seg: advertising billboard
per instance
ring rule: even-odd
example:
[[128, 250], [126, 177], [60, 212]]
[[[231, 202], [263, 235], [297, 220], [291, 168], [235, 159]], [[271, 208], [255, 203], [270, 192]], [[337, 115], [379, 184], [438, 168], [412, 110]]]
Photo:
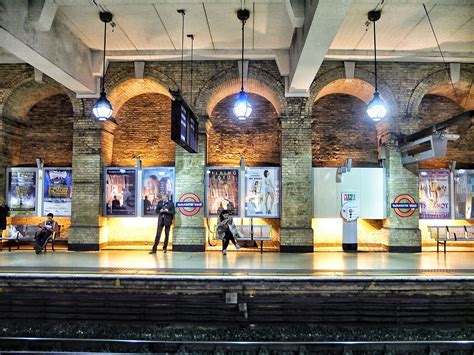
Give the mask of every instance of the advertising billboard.
[[449, 219], [451, 215], [450, 212], [450, 190], [449, 185], [450, 175], [449, 170], [443, 169], [436, 170], [422, 170], [419, 174], [419, 195], [420, 215], [420, 219]]
[[167, 195], [169, 200], [174, 202], [175, 176], [175, 169], [171, 167], [153, 167], [151, 168], [146, 168], [142, 170], [142, 201], [143, 207], [142, 212], [143, 216], [151, 215], [156, 216], [155, 210], [163, 194]]
[[104, 197], [105, 201], [104, 212], [104, 216], [136, 216], [136, 168], [111, 168], [105, 168], [105, 182]]
[[206, 214], [208, 217], [213, 216], [218, 216], [223, 209], [228, 210], [231, 215], [238, 216], [239, 214], [239, 168], [207, 168], [206, 175]]
[[72, 196], [72, 168], [44, 168], [43, 196], [42, 215], [44, 216], [52, 212], [55, 216], [71, 216]]
[[7, 203], [10, 208], [10, 214], [13, 216], [32, 216], [36, 215], [36, 198], [37, 168], [9, 168], [7, 171], [8, 176], [7, 181]]
[[280, 168], [276, 167], [252, 167], [245, 169], [245, 217], [274, 218], [279, 218], [280, 214]]

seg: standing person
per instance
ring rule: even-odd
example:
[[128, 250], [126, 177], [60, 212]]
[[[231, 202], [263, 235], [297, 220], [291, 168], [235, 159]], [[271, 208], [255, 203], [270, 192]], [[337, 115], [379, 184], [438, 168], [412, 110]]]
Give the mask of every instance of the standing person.
[[7, 229], [6, 228], [7, 220], [6, 220], [9, 213], [9, 207], [2, 196], [0, 196], [0, 239], [3, 235], [3, 230]]
[[160, 240], [163, 227], [165, 228], [165, 239], [163, 248], [163, 252], [166, 254], [169, 237], [170, 227], [172, 223], [174, 217], [175, 211], [174, 203], [168, 200], [167, 194], [163, 194], [162, 199], [158, 204], [155, 212], [159, 215], [158, 220], [158, 224], [157, 231], [154, 244], [150, 253], [148, 254], [155, 254]]
[[47, 213], [47, 220], [46, 220], [37, 225], [41, 230], [37, 232], [35, 237], [36, 241], [34, 247], [36, 254], [40, 254], [42, 250], [49, 237], [55, 232], [59, 232], [59, 226], [57, 222], [53, 220], [54, 215], [51, 213]]
[[240, 247], [235, 240], [234, 233], [238, 233], [237, 229], [233, 223], [233, 221], [229, 214], [229, 210], [222, 210], [218, 218], [219, 220], [217, 226], [217, 233], [222, 236], [222, 240], [223, 242], [222, 247], [222, 251], [223, 255], [226, 255], [227, 248], [231, 240], [236, 249], [240, 249]]

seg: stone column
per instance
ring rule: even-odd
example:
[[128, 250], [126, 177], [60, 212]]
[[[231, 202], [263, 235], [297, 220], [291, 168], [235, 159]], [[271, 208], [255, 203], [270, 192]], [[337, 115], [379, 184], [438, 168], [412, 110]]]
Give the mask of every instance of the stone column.
[[312, 162], [311, 139], [311, 116], [305, 113], [303, 109], [306, 98], [288, 98], [288, 116], [281, 118], [282, 148], [281, 158], [282, 180], [282, 190], [281, 199], [282, 203], [281, 218], [281, 252], [313, 252], [313, 231], [311, 227], [312, 213], [311, 174]]
[[[91, 115], [86, 115], [82, 117], [74, 117], [73, 150], [72, 168], [73, 173], [72, 208], [71, 229], [68, 244], [68, 249], [75, 251], [92, 251], [100, 249], [100, 235], [102, 208], [102, 168], [101, 145], [101, 137], [102, 123], [96, 122]], [[95, 100], [87, 100], [84, 112], [90, 113]]]
[[[176, 146], [175, 166], [176, 172], [176, 183], [175, 196], [176, 202], [184, 195], [190, 193], [195, 194], [204, 204], [205, 196], [205, 175], [207, 143], [207, 138], [205, 126], [205, 117], [200, 117], [199, 124], [198, 153], [189, 153], [180, 146]], [[204, 225], [204, 205], [194, 216], [185, 216], [176, 208], [175, 223], [173, 233], [173, 251], [190, 251], [201, 252], [205, 250], [206, 236], [206, 231]]]
[[387, 175], [387, 217], [384, 221], [383, 225], [384, 245], [389, 252], [421, 252], [421, 232], [419, 229], [419, 211], [417, 208], [411, 217], [401, 217], [396, 214], [395, 210], [390, 207], [398, 195], [407, 194], [413, 197], [417, 202], [419, 201], [418, 180], [418, 176], [414, 173], [404, 167], [401, 161], [401, 154], [396, 142], [396, 139], [388, 137], [384, 145], [385, 153], [385, 164]]

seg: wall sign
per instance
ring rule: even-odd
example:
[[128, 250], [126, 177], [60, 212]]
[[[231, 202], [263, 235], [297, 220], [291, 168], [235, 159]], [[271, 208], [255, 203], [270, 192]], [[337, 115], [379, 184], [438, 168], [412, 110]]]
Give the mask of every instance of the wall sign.
[[176, 202], [176, 206], [183, 215], [188, 217], [196, 215], [200, 210], [203, 206], [203, 204], [200, 200], [198, 196], [192, 193], [189, 193], [182, 195], [178, 202]]
[[439, 169], [435, 170], [428, 170], [420, 171], [419, 176], [419, 192], [420, 214], [420, 219], [447, 219], [451, 218], [450, 191], [450, 172], [446, 169]]
[[206, 175], [206, 209], [207, 217], [214, 217], [219, 215], [222, 210], [228, 210], [231, 215], [238, 216], [239, 214], [239, 203], [240, 199], [239, 168], [213, 168], [207, 168]]
[[245, 169], [245, 217], [274, 218], [279, 218], [280, 214], [280, 168], [276, 167], [250, 167]]
[[37, 168], [9, 168], [7, 174], [8, 174], [7, 187], [7, 204], [9, 205], [12, 216], [32, 216], [36, 215], [37, 173]]
[[393, 208], [395, 213], [399, 216], [402, 217], [410, 217], [415, 211], [418, 207], [418, 204], [412, 196], [407, 194], [401, 194], [396, 197], [393, 203], [391, 203], [391, 208]]
[[49, 213], [53, 213], [56, 216], [71, 216], [72, 196], [72, 168], [44, 168], [43, 195], [43, 200], [42, 215], [45, 216]]

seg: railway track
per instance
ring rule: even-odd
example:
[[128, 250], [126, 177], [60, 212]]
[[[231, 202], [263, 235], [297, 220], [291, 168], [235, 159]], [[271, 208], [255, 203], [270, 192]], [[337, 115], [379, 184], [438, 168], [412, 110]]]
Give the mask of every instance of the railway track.
[[141, 340], [107, 339], [48, 338], [34, 337], [0, 337], [0, 348], [1, 352], [18, 351], [65, 352], [135, 352], [172, 353], [185, 354], [189, 353], [210, 354], [284, 354], [288, 355], [293, 354], [391, 354], [446, 354], [469, 355], [474, 352], [474, 341], [326, 341], [315, 342], [243, 341], [175, 341]]

